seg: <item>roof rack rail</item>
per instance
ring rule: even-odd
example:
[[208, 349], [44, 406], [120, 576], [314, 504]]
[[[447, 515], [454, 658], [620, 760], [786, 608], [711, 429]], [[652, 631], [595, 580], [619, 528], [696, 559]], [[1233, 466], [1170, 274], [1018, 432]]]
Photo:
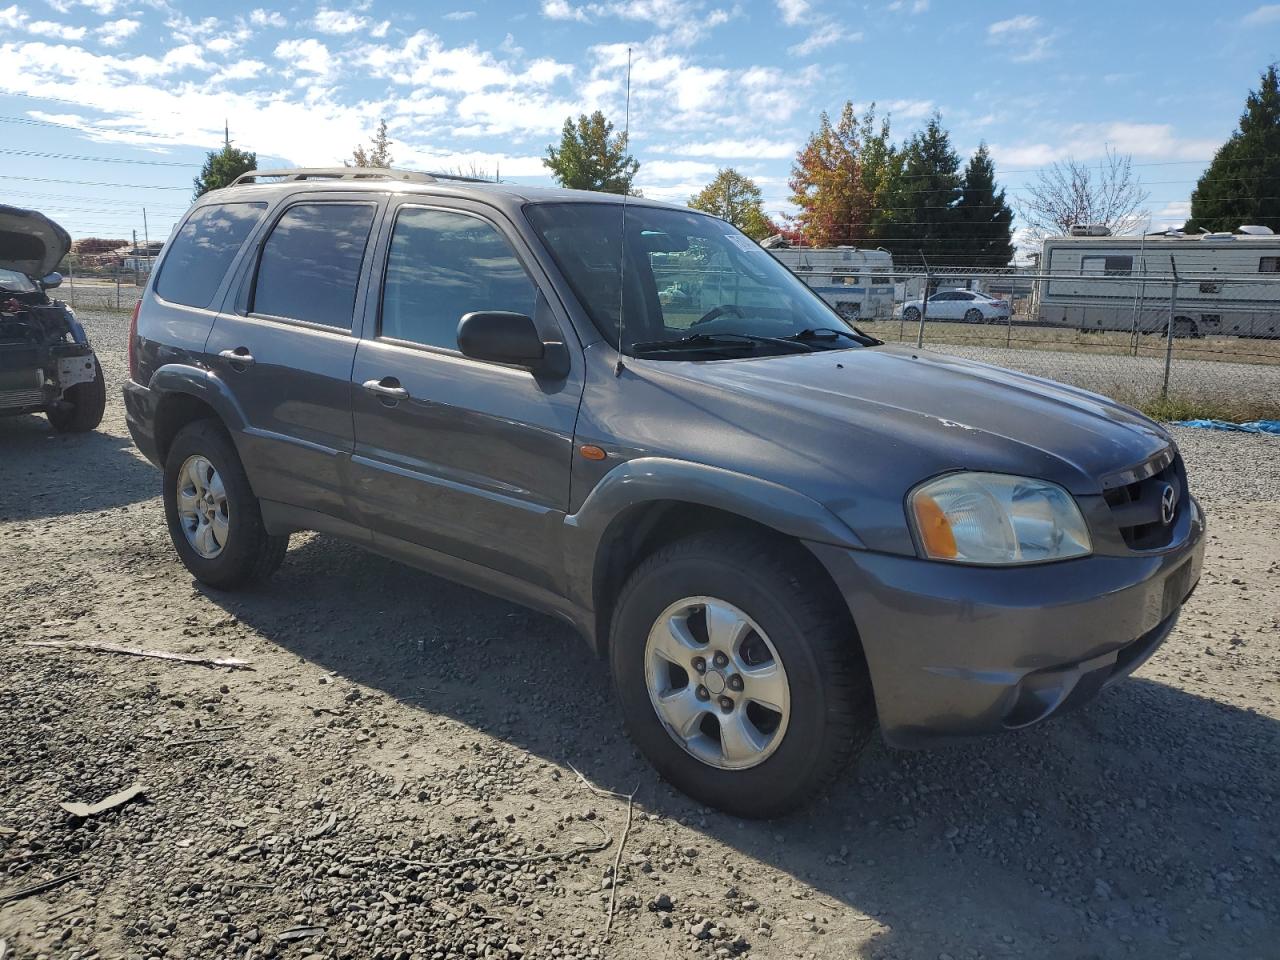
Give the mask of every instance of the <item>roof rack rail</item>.
[[335, 167], [331, 168], [294, 168], [270, 170], [252, 170], [237, 177], [229, 186], [289, 181], [324, 180], [382, 180], [387, 179], [414, 182], [432, 183], [442, 180], [473, 182], [489, 182], [480, 178], [464, 176], [368, 167]]

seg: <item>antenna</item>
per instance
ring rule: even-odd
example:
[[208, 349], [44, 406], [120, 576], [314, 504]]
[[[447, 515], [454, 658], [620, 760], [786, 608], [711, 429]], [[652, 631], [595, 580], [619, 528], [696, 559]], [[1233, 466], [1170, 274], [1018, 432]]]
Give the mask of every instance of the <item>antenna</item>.
[[[621, 207], [621, 221], [619, 295], [618, 342], [618, 358], [615, 368], [615, 377], [619, 377], [624, 369], [623, 359], [625, 346], [624, 333], [624, 313], [627, 227], [626, 222], [626, 211], [629, 188], [623, 195]], [[629, 127], [631, 70], [632, 50], [630, 45], [627, 49], [627, 63], [623, 144], [624, 151], [629, 149]]]

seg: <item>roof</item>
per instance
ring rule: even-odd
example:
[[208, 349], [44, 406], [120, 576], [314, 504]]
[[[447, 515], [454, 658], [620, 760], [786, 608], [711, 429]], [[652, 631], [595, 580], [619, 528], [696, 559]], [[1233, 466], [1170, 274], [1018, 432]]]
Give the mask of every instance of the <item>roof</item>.
[[617, 194], [496, 182], [442, 174], [431, 174], [375, 168], [298, 168], [286, 170], [252, 171], [238, 178], [232, 185], [203, 195], [198, 202], [261, 199], [271, 200], [289, 194], [324, 191], [396, 193], [459, 197], [481, 197], [496, 206], [520, 206], [527, 203], [571, 202], [612, 203], [681, 210], [687, 210], [683, 206], [637, 197], [624, 197]]

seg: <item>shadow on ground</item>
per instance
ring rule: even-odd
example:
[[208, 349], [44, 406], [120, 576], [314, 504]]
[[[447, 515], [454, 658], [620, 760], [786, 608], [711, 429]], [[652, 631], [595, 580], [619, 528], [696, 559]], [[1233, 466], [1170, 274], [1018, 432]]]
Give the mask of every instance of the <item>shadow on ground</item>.
[[130, 439], [99, 430], [81, 434], [59, 434], [52, 430], [43, 414], [0, 419], [0, 519], [30, 520], [116, 508], [149, 499], [159, 494], [159, 473], [136, 453]]
[[[860, 953], [872, 957], [1002, 956], [1079, 957], [1122, 955], [1170, 957], [1212, 945], [1217, 956], [1253, 956], [1269, 935], [1263, 904], [1275, 893], [1277, 825], [1265, 812], [1280, 789], [1280, 730], [1268, 718], [1139, 678], [1120, 684], [1081, 712], [1029, 731], [922, 753], [889, 752], [877, 742], [829, 794], [798, 815], [773, 823], [746, 822], [700, 808], [662, 783], [622, 735], [605, 667], [568, 626], [324, 537], [296, 544], [275, 580], [255, 593], [208, 596], [262, 634], [298, 655], [433, 715], [451, 717], [557, 763], [571, 762], [604, 788], [627, 791], [640, 784], [637, 802], [787, 873], [815, 893], [796, 910], [872, 916], [885, 927]], [[850, 956], [833, 935], [819, 954]], [[712, 899], [723, 894], [705, 869], [701, 881]]]

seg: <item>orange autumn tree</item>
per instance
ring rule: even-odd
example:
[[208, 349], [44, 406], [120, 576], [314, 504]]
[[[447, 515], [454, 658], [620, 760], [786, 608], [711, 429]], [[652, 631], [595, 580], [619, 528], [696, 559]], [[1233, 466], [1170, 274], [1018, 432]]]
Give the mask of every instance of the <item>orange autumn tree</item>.
[[818, 247], [852, 243], [867, 238], [872, 217], [872, 196], [864, 182], [860, 149], [860, 125], [851, 102], [846, 102], [835, 125], [824, 111], [817, 129], [794, 160], [790, 182], [791, 200], [801, 212], [791, 219], [808, 244]]

